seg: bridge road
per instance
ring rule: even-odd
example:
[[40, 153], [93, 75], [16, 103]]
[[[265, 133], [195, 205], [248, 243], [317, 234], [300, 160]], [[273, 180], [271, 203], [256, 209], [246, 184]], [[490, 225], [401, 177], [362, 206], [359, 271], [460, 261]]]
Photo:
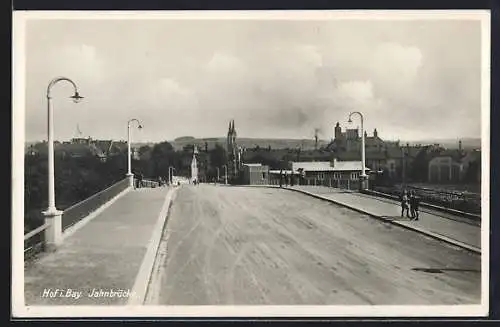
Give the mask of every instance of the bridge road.
[[[288, 190], [261, 188], [202, 185], [180, 187], [173, 202], [160, 249], [161, 256], [151, 281], [150, 292], [155, 294], [148, 303], [164, 305], [257, 305], [261, 304], [280, 305], [294, 305], [419, 304], [480, 304], [480, 256], [450, 246], [420, 234], [397, 227], [341, 207]], [[421, 271], [430, 268], [442, 269], [440, 273]]]

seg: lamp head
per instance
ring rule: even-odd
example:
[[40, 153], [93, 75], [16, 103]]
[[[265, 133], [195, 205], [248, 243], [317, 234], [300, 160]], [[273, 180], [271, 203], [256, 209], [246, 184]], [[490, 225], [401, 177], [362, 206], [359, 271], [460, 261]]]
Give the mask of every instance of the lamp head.
[[352, 120], [349, 116], [348, 123], [352, 123]]
[[82, 101], [81, 100], [85, 97], [80, 96], [78, 92], [79, 91], [75, 91], [75, 94], [69, 98], [73, 99], [74, 103], [78, 103]]
[[138, 129], [142, 129], [144, 127], [140, 124], [139, 123]]

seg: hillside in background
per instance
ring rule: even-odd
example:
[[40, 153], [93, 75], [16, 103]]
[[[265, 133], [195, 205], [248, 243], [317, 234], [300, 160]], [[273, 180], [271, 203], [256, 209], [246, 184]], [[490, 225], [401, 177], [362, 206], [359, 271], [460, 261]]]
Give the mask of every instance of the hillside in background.
[[[306, 139], [288, 139], [244, 138], [237, 138], [237, 144], [245, 148], [253, 148], [257, 146], [264, 148], [268, 148], [269, 146], [273, 149], [283, 149], [288, 148], [292, 149], [301, 147], [304, 150], [314, 149], [315, 145], [315, 141]], [[223, 146], [226, 146], [226, 137], [214, 138], [191, 139], [184, 137], [181, 139], [177, 139], [173, 141], [169, 141], [177, 151], [188, 145], [195, 143], [200, 148], [204, 148], [206, 142], [209, 150], [210, 149], [214, 148], [217, 143]], [[318, 148], [327, 145], [330, 141], [322, 140], [318, 140]]]
[[[247, 148], [253, 148], [257, 146], [264, 148], [271, 146], [272, 149], [291, 149], [300, 148], [303, 150], [313, 150], [315, 146], [314, 139], [282, 139], [260, 138], [237, 138], [238, 145]], [[188, 136], [179, 137], [172, 141], [169, 141], [176, 150], [180, 150], [187, 145], [195, 144], [202, 150], [205, 146], [206, 141], [209, 150], [215, 147], [218, 142], [222, 147], [226, 145], [226, 137], [196, 138]], [[427, 139], [429, 140], [411, 141], [401, 141], [400, 144], [404, 144], [408, 143], [411, 145], [439, 144], [445, 148], [454, 149], [458, 148], [458, 139]], [[462, 138], [462, 147], [465, 149], [481, 149], [481, 138]], [[132, 143], [133, 146], [154, 146], [155, 142], [143, 142], [141, 143]], [[325, 146], [331, 141], [328, 140], [318, 140], [318, 148]], [[25, 150], [30, 145], [38, 142], [25, 142]]]
[[[402, 141], [401, 144], [409, 143], [411, 145], [423, 144], [421, 145], [430, 144], [438, 144], [443, 147], [450, 149], [458, 149], [459, 144], [459, 139], [427, 139], [429, 140], [413, 141]], [[468, 149], [481, 149], [481, 138], [464, 138], [460, 139], [462, 142], [462, 148], [467, 150]]]

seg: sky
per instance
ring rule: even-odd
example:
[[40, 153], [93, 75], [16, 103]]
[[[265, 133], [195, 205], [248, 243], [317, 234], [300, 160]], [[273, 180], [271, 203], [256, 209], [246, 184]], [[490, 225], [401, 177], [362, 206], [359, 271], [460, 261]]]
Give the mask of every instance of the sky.
[[130, 20], [84, 20], [76, 19], [42, 20], [30, 19], [26, 25], [26, 81], [25, 88], [26, 142], [47, 139], [47, 120], [46, 88], [51, 79], [58, 76], [68, 77], [77, 84], [81, 95], [85, 97], [81, 103], [75, 104], [67, 98], [74, 93], [70, 83], [60, 83], [52, 88], [56, 140], [66, 140], [77, 136], [77, 125], [83, 136], [99, 139], [127, 139], [127, 120], [135, 117], [144, 125], [143, 130], [132, 129], [135, 142], [158, 142], [183, 136], [206, 137], [226, 136], [229, 121], [234, 118], [238, 137], [285, 138], [313, 138], [315, 128], [320, 128], [320, 139], [332, 139], [334, 123], [339, 122], [343, 128], [355, 128], [360, 125], [358, 116], [348, 125], [349, 111], [363, 112], [365, 130], [371, 135], [375, 127], [383, 140], [419, 140], [423, 139], [481, 137], [481, 26], [478, 20], [382, 20], [378, 19], [348, 20], [233, 20], [186, 19]]

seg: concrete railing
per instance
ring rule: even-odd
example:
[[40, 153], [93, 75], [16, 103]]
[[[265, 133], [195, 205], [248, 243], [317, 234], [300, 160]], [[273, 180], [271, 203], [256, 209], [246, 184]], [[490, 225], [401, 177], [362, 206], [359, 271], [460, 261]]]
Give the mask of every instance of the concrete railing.
[[129, 186], [129, 181], [127, 177], [109, 187], [74, 205], [64, 210], [62, 217], [62, 229], [63, 231], [75, 224], [83, 218], [87, 216], [91, 213], [123, 191]]
[[150, 180], [146, 179], [144, 179], [143, 178], [141, 187], [152, 188], [159, 187], [160, 185], [161, 184], [157, 181]]
[[51, 226], [47, 222], [29, 232], [24, 235], [24, 256], [25, 260], [26, 260], [43, 251], [45, 243], [45, 230]]
[[[129, 179], [126, 178], [74, 205], [66, 209], [62, 213], [61, 219], [46, 219], [45, 223], [24, 235], [24, 254], [25, 260], [45, 250], [48, 242], [57, 244], [62, 237], [61, 233], [104, 205], [129, 187]], [[49, 238], [56, 238], [52, 240]]]

